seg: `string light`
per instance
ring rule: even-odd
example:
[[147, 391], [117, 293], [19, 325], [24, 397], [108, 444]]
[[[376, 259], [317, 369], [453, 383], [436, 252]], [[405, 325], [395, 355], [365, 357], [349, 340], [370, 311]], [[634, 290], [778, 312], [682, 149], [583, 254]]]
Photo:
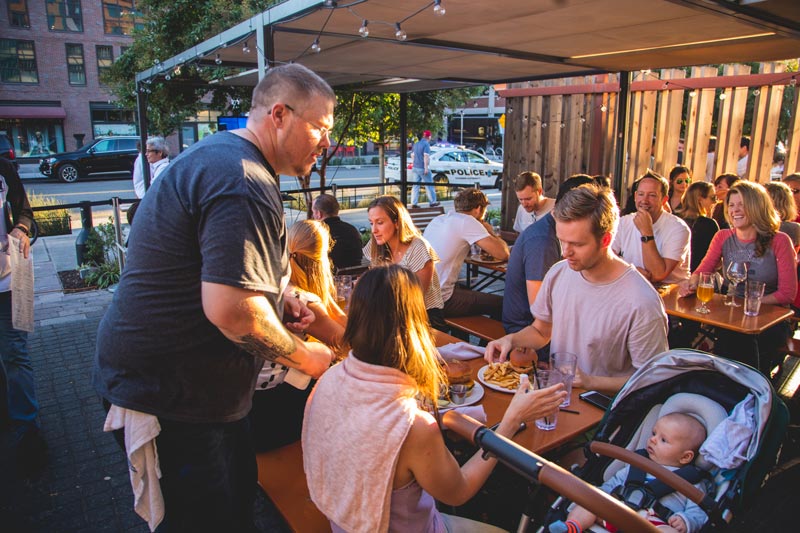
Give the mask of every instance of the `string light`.
[[171, 76], [168, 72], [165, 76], [165, 80], [168, 81], [170, 81], [172, 77]]
[[361, 37], [366, 38], [369, 36], [368, 21], [369, 20], [364, 19], [362, 24], [358, 31]]
[[606, 113], [608, 109], [606, 105], [604, 103], [600, 108], [601, 112]]
[[407, 34], [401, 27], [400, 23], [399, 22], [395, 24], [396, 31], [395, 33], [395, 37], [400, 41], [405, 41], [407, 38]]
[[320, 53], [321, 52], [321, 48], [319, 42], [319, 38], [318, 38], [312, 43], [311, 48], [311, 50], [316, 53]]
[[244, 45], [242, 49], [244, 54], [249, 54], [251, 51], [250, 47], [248, 45], [248, 41], [245, 41]]
[[724, 100], [728, 97], [727, 96], [724, 92], [719, 94], [719, 100]]
[[222, 60], [219, 53], [217, 53], [215, 59], [215, 64], [220, 65], [222, 64]]
[[755, 96], [759, 96], [760, 94], [760, 90], [758, 89], [754, 89], [753, 91], [753, 95]]
[[695, 90], [693, 90], [689, 92], [689, 96], [692, 98], [696, 97], [697, 95], [697, 91]]
[[174, 69], [173, 74], [175, 76], [179, 76], [181, 73], [181, 66], [179, 65]]
[[542, 128], [547, 128], [548, 124], [545, 122], [544, 121], [541, 125]]
[[441, 5], [441, 0], [435, 0], [434, 2], [434, 6], [433, 11], [435, 16], [443, 16], [446, 14], [446, 10], [444, 6]]

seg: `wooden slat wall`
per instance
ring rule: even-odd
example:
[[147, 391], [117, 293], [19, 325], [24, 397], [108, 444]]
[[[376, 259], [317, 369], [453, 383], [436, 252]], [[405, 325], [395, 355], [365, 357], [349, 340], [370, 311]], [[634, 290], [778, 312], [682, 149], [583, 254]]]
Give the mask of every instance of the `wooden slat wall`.
[[[726, 88], [722, 93], [725, 97], [721, 102], [719, 108], [718, 126], [717, 135], [718, 141], [717, 146], [716, 176], [727, 172], [736, 173], [740, 142], [743, 131], [747, 94], [747, 87]], [[723, 75], [741, 75], [750, 74], [750, 65], [725, 65]]]
[[795, 88], [795, 96], [793, 105], [790, 111], [792, 114], [792, 123], [789, 132], [784, 170], [784, 177], [795, 172], [800, 172], [800, 92]]
[[[624, 182], [626, 190], [640, 176], [644, 174], [651, 164], [651, 157], [654, 138], [655, 118], [657, 91], [632, 92], [631, 99], [631, 117], [629, 133], [628, 151], [629, 157]], [[655, 78], [656, 74], [648, 72], [646, 75], [638, 72], [633, 81]]]
[[663, 176], [667, 176], [672, 167], [677, 163], [680, 137], [683, 106], [684, 91], [679, 84], [669, 84], [668, 80], [680, 80], [685, 78], [685, 72], [680, 69], [661, 70], [661, 76], [667, 84], [667, 90], [660, 91], [658, 97], [658, 106], [656, 124], [656, 143], [654, 151], [654, 170]]
[[542, 178], [545, 195], [549, 197], [555, 196], [563, 176], [562, 163], [562, 140], [563, 96], [551, 96], [546, 98], [547, 102], [547, 111], [541, 125], [541, 130], [545, 140], [546, 150], [544, 156], [543, 172], [539, 172]]
[[[686, 136], [684, 146], [684, 164], [692, 170], [692, 175], [699, 179], [705, 175], [705, 168], [707, 160], [708, 146], [711, 132], [715, 99], [715, 89], [704, 89], [695, 92], [695, 97], [690, 97], [686, 121]], [[694, 67], [692, 71], [692, 77], [712, 77], [717, 75], [717, 69], [713, 67]]]
[[[760, 183], [770, 182], [770, 172], [772, 168], [784, 88], [783, 84], [773, 86], [763, 86], [758, 89], [759, 93], [755, 98], [753, 111], [751, 143], [748, 170], [746, 176], [748, 180]], [[776, 73], [784, 71], [784, 65], [780, 63], [760, 63], [759, 73]]]

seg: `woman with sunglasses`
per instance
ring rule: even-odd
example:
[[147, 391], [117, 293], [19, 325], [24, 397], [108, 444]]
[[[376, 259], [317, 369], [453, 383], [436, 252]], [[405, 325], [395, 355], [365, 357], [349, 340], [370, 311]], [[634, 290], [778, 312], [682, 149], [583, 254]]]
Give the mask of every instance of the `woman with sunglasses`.
[[716, 202], [713, 184], [706, 182], [691, 183], [684, 196], [683, 209], [679, 214], [691, 230], [691, 250], [690, 271], [695, 271], [706, 254], [712, 239], [719, 229], [718, 224], [710, 216]]
[[[476, 494], [496, 465], [496, 459], [483, 457], [480, 450], [461, 467], [446, 446], [436, 419], [424, 405], [436, 405], [440, 383], [446, 383], [427, 319], [421, 283], [416, 275], [397, 265], [371, 269], [361, 277], [352, 296], [344, 339], [352, 348], [349, 356], [326, 372], [320, 379], [306, 407], [302, 438], [304, 468], [311, 498], [320, 510], [331, 522], [333, 531], [406, 531], [440, 533], [450, 531], [499, 532], [498, 528], [438, 512], [434, 499], [449, 505], [461, 505]], [[523, 423], [556, 412], [566, 393], [561, 385], [530, 391], [527, 376], [523, 376], [496, 432], [510, 439]]]
[[688, 167], [680, 165], [676, 165], [671, 170], [669, 174], [669, 182], [668, 203], [669, 211], [680, 216], [680, 212], [683, 208], [683, 202], [684, 196], [688, 188], [692, 181], [691, 176], [691, 172]]

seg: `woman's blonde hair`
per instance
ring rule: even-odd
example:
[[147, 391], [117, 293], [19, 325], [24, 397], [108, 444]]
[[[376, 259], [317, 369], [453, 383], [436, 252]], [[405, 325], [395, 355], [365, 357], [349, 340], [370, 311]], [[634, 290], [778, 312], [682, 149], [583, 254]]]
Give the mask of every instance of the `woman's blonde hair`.
[[398, 265], [372, 268], [360, 277], [352, 295], [343, 342], [351, 346], [353, 356], [367, 363], [398, 369], [415, 380], [420, 394], [435, 405], [440, 383], [444, 383], [446, 378], [440, 364], [429, 324], [421, 284], [414, 273]]
[[724, 212], [726, 221], [733, 227], [732, 221], [729, 212], [728, 205], [731, 200], [731, 195], [741, 195], [745, 213], [749, 220], [753, 225], [757, 233], [755, 253], [757, 257], [761, 257], [771, 245], [774, 235], [779, 231], [780, 221], [766, 190], [762, 185], [743, 180], [739, 180], [730, 188], [726, 199]]
[[287, 233], [287, 250], [289, 254], [291, 269], [291, 281], [297, 288], [315, 295], [321, 299], [323, 305], [326, 309], [335, 301], [336, 293], [329, 256], [331, 241], [330, 233], [326, 224], [316, 220], [304, 220], [297, 222], [290, 227]]
[[[408, 244], [416, 237], [422, 236], [414, 224], [407, 209], [396, 197], [389, 195], [378, 196], [368, 204], [368, 212], [375, 207], [380, 207], [386, 212], [392, 222], [396, 224], [399, 241], [404, 244]], [[378, 245], [373, 235], [370, 240], [370, 247], [371, 257], [377, 258], [380, 263], [390, 264], [393, 263], [391, 252], [387, 244], [382, 245]]]
[[774, 207], [782, 221], [794, 221], [797, 217], [798, 212], [791, 189], [788, 185], [782, 182], [769, 182], [764, 185], [772, 201]]
[[681, 217], [688, 221], [694, 221], [701, 216], [709, 217], [711, 213], [706, 211], [701, 204], [699, 200], [708, 198], [716, 193], [714, 187], [711, 183], [701, 181], [693, 183], [689, 186], [685, 193], [683, 200], [683, 208], [681, 211]]

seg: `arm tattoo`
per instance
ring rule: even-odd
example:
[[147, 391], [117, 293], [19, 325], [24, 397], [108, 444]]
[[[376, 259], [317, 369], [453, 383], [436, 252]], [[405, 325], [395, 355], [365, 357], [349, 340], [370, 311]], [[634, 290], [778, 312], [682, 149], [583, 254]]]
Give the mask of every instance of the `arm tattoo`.
[[266, 317], [261, 316], [258, 320], [261, 334], [249, 333], [240, 337], [236, 342], [242, 349], [256, 356], [270, 361], [279, 362], [278, 359], [282, 359], [292, 364], [299, 364], [300, 362], [290, 357], [297, 349], [294, 337], [285, 330], [280, 324], [276, 325]]

